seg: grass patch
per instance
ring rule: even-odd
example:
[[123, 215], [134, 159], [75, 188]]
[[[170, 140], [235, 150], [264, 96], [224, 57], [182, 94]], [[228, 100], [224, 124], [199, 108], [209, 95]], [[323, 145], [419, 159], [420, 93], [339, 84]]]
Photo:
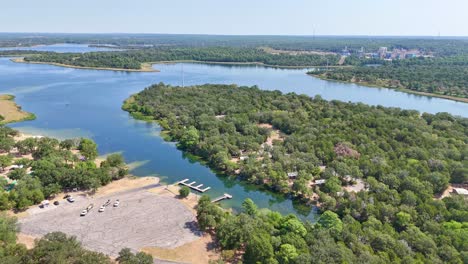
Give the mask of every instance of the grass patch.
[[0, 96], [0, 124], [5, 124], [37, 119], [36, 118], [35, 114], [27, 112], [22, 110], [21, 106], [17, 105], [14, 100], [16, 96], [5, 94]]

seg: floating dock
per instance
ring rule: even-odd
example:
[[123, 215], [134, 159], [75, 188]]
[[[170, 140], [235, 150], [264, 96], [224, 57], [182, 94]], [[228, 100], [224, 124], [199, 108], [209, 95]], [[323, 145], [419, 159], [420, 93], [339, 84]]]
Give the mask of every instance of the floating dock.
[[225, 194], [212, 200], [212, 203], [215, 203], [225, 199], [231, 199], [232, 197], [232, 195], [225, 193]]
[[211, 189], [211, 187], [207, 187], [202, 189], [203, 184], [200, 184], [195, 186], [196, 182], [195, 181], [188, 183], [189, 179], [185, 179], [183, 180], [178, 182], [177, 184], [179, 185], [183, 185], [188, 187], [199, 192], [203, 193]]

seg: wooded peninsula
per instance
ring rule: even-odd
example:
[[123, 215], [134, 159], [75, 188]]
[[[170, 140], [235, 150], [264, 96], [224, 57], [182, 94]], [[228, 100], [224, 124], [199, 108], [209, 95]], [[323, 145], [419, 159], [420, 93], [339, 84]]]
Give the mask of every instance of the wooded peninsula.
[[463, 239], [468, 233], [468, 207], [462, 195], [438, 199], [450, 184], [462, 183], [468, 181], [467, 158], [467, 134], [468, 120], [443, 113], [434, 115], [415, 111], [325, 100], [292, 93], [284, 94], [278, 91], [263, 91], [255, 87], [238, 87], [234, 85], [206, 85], [187, 87], [174, 87], [160, 83], [147, 88], [126, 101], [123, 108], [137, 118], [157, 121], [161, 126], [166, 139], [176, 141], [182, 150], [199, 156], [213, 168], [231, 176], [309, 201], [316, 201], [323, 213], [316, 225], [301, 224], [295, 217], [282, 217], [275, 213], [258, 213], [252, 203], [246, 201], [244, 215], [226, 215], [210, 202], [199, 201], [198, 222], [200, 227], [215, 233], [227, 255], [234, 258], [237, 251], [245, 251], [244, 259], [251, 263], [305, 263], [313, 259], [321, 263], [360, 261], [378, 263], [410, 263], [416, 261], [436, 263], [448, 262], [461, 263], [466, 257], [467, 249]]

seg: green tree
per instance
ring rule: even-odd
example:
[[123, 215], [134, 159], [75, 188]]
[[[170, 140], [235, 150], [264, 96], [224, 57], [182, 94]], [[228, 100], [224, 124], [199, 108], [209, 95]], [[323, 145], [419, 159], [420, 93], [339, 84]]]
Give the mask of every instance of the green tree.
[[343, 224], [337, 214], [331, 211], [325, 211], [319, 218], [317, 222], [317, 224], [321, 227], [334, 231], [340, 234], [343, 228]]
[[199, 138], [200, 138], [198, 130], [194, 127], [192, 126], [190, 127], [184, 131], [180, 139], [179, 143], [181, 147], [185, 149], [189, 149], [193, 147], [198, 144]]
[[245, 263], [273, 263], [272, 260], [274, 256], [274, 250], [272, 245], [270, 241], [270, 235], [263, 233], [253, 234], [250, 240], [246, 241], [246, 245], [245, 252], [243, 258]]
[[88, 160], [93, 160], [98, 156], [97, 147], [96, 143], [89, 139], [81, 139], [78, 149], [80, 150], [81, 155], [83, 155]]
[[35, 247], [30, 251], [30, 256], [33, 263], [49, 263], [53, 264], [68, 263], [78, 263], [101, 264], [111, 263], [109, 258], [103, 254], [90, 251], [82, 248], [81, 243], [77, 241], [75, 237], [69, 237], [65, 234], [60, 232], [53, 232], [46, 235], [35, 243]]
[[294, 263], [294, 260], [298, 257], [299, 253], [298, 255], [296, 248], [292, 245], [288, 244], [282, 244], [280, 247], [279, 251], [277, 253], [277, 258], [279, 263], [283, 263], [287, 264], [290, 263]]
[[12, 179], [13, 180], [19, 180], [26, 176], [27, 174], [25, 169], [23, 168], [18, 168], [8, 173], [8, 178]]
[[185, 198], [188, 197], [189, 193], [190, 195], [190, 191], [189, 187], [185, 186], [184, 186], [180, 188], [179, 191], [179, 195], [181, 198]]
[[256, 205], [250, 198], [246, 198], [243, 202], [242, 205], [244, 212], [251, 216], [255, 216], [258, 212], [258, 209]]
[[153, 262], [153, 257], [150, 255], [143, 252], [139, 252], [135, 254], [131, 252], [132, 251], [128, 248], [124, 248], [119, 252], [119, 256], [117, 257], [117, 261], [121, 264], [152, 264]]
[[13, 159], [11, 155], [0, 155], [0, 169], [3, 171], [5, 167], [9, 166], [13, 163], [12, 162]]

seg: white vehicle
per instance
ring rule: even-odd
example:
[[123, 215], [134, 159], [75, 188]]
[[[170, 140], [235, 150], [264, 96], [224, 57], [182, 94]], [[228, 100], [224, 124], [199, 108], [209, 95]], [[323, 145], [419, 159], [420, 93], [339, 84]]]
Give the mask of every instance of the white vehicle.
[[72, 203], [76, 200], [71, 196], [67, 198], [67, 201], [71, 203]]
[[120, 203], [119, 199], [117, 199], [113, 205], [113, 207], [118, 207]]
[[87, 205], [89, 206], [81, 212], [80, 216], [85, 216], [94, 206], [93, 204], [89, 204], [91, 205]]
[[101, 206], [98, 211], [99, 212], [104, 212], [105, 208], [105, 206]]

